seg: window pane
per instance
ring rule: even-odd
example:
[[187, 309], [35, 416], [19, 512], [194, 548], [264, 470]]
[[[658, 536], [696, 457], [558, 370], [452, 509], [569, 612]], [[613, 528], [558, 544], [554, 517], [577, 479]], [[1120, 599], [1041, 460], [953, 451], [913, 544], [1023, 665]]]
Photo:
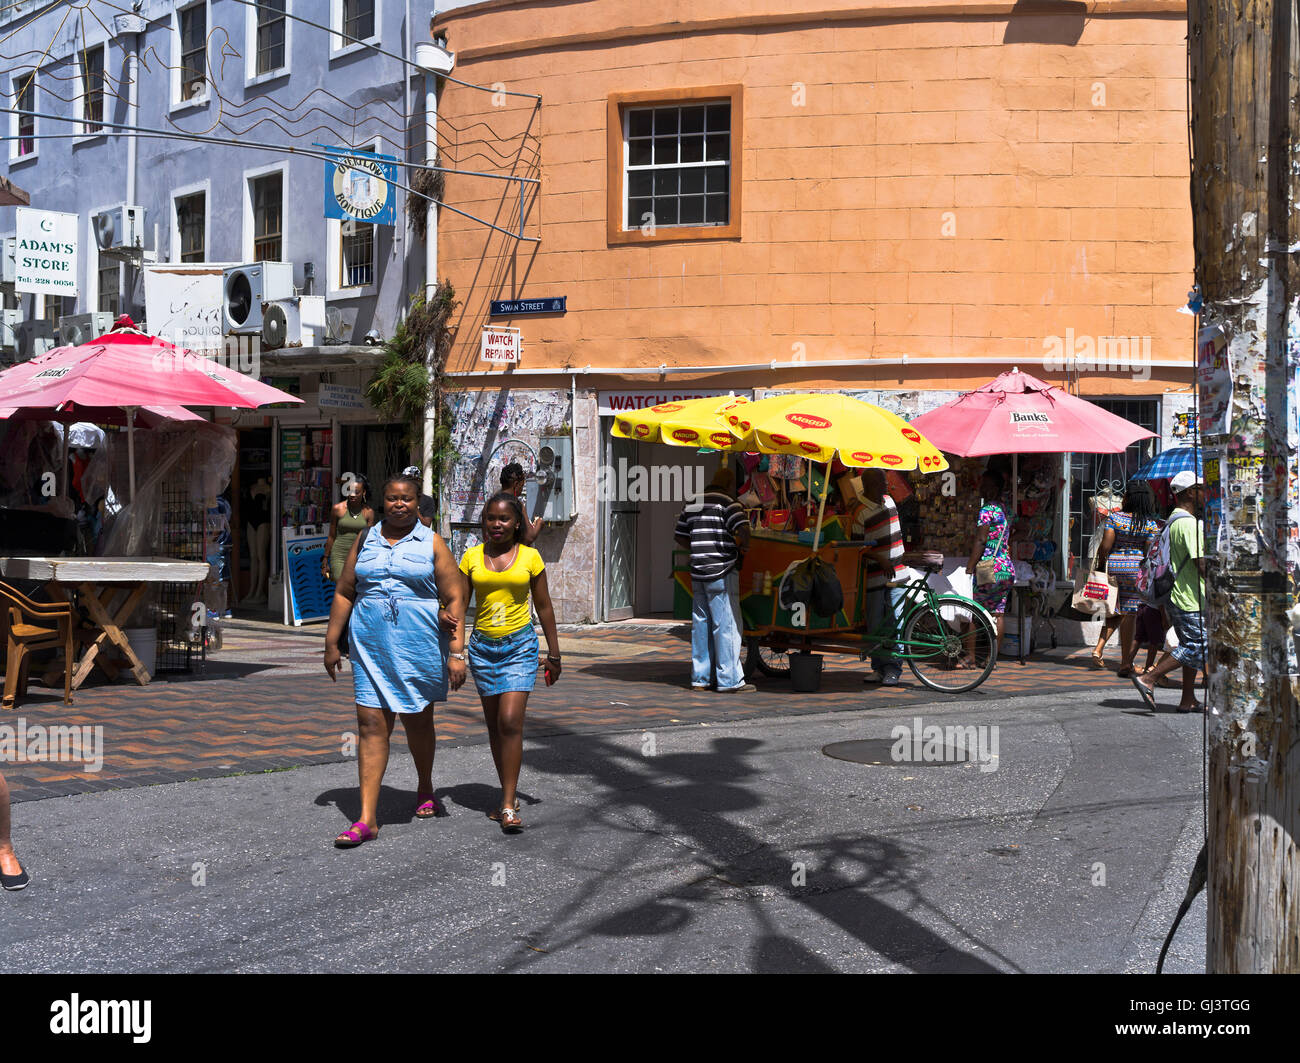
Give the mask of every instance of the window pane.
[[663, 108], [655, 111], [655, 131], [656, 135], [667, 134], [675, 134], [678, 130], [678, 110], [674, 108]]
[[342, 269], [341, 287], [354, 287], [374, 283], [374, 225], [364, 222], [345, 222], [341, 227], [341, 253], [340, 257]]
[[181, 43], [180, 98], [184, 101], [202, 96], [206, 87], [206, 9], [201, 3], [179, 13]]
[[680, 177], [680, 190], [682, 195], [693, 194], [702, 194], [705, 190], [705, 171], [700, 169], [681, 170]]
[[180, 261], [185, 262], [205, 262], [206, 251], [204, 241], [206, 198], [203, 192], [177, 199], [176, 203], [177, 223], [181, 247]]
[[82, 101], [83, 133], [90, 134], [100, 132], [103, 118], [103, 71], [104, 54], [102, 46], [82, 53], [81, 63], [82, 69]]
[[254, 258], [259, 261], [280, 261], [282, 256], [281, 240], [282, 232], [282, 175], [277, 173], [253, 180], [254, 226]]
[[628, 111], [626, 187], [627, 229], [643, 225], [643, 214], [652, 213], [657, 227], [723, 225], [730, 221], [730, 103], [642, 108]]
[[[35, 72], [30, 72], [14, 80], [18, 90], [16, 104], [18, 110], [35, 111]], [[35, 118], [31, 115], [20, 115], [18, 119], [18, 134], [17, 155], [21, 157], [32, 153], [35, 149], [34, 137], [35, 129]]]
[[374, 0], [344, 0], [344, 32], [347, 36], [358, 39], [365, 39], [374, 35]]
[[628, 217], [627, 222], [629, 228], [636, 228], [644, 223], [646, 213], [653, 213], [653, 199], [648, 198], [630, 198], [628, 202]]
[[678, 200], [674, 198], [656, 198], [654, 209], [656, 225], [673, 225], [678, 223]]
[[680, 201], [680, 224], [699, 224], [704, 221], [705, 207], [705, 197], [702, 195], [683, 196]]
[[285, 66], [285, 0], [262, 0], [257, 11], [258, 24], [257, 39], [257, 72], [262, 75]]

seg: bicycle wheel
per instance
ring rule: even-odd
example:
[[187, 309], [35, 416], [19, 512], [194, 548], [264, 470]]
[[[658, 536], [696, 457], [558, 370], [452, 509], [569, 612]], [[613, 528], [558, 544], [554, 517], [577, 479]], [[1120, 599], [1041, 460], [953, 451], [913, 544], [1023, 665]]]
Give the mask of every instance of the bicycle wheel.
[[778, 650], [765, 645], [761, 638], [751, 638], [747, 640], [748, 651], [745, 666], [746, 673], [751, 676], [756, 672], [772, 677], [783, 677], [789, 675], [790, 670], [788, 650], [782, 649]]
[[935, 599], [936, 609], [923, 604], [912, 613], [905, 626], [902, 650], [913, 673], [922, 684], [937, 692], [960, 693], [975, 689], [991, 674], [997, 659], [996, 630], [984, 610], [969, 600], [956, 595], [944, 595]]

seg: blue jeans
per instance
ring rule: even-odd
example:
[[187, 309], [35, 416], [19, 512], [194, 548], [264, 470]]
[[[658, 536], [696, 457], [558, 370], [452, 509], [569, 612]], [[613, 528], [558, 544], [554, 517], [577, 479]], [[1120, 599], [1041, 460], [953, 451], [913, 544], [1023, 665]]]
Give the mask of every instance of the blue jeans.
[[[868, 592], [866, 598], [866, 620], [869, 630], [873, 630], [880, 625], [885, 616], [886, 591], [893, 612], [895, 625], [901, 628], [902, 622], [902, 609], [906, 595], [906, 587], [886, 587]], [[871, 659], [872, 668], [887, 681], [897, 680], [901, 675], [902, 663], [897, 656], [882, 647], [873, 652]], [[896, 637], [901, 638], [901, 630]]]
[[725, 576], [709, 582], [693, 580], [692, 635], [692, 686], [707, 687], [712, 680], [715, 666], [718, 690], [737, 688], [745, 683], [741, 657], [741, 624], [739, 604], [739, 572], [734, 570]]

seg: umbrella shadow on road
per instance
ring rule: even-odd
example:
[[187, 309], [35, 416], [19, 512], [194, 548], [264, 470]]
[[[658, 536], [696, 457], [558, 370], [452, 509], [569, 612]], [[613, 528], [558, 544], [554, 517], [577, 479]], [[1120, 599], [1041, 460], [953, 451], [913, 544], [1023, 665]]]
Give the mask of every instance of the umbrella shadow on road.
[[[601, 877], [586, 884], [534, 937], [551, 940], [550, 954], [592, 935], [639, 937], [676, 933], [721, 901], [745, 903], [759, 931], [749, 945], [749, 970], [766, 972], [834, 969], [802, 942], [782, 932], [768, 914], [766, 901], [782, 896], [837, 927], [886, 961], [917, 971], [997, 972], [998, 968], [958, 943], [974, 939], [921, 896], [922, 877], [909, 868], [916, 855], [891, 840], [859, 833], [821, 838], [812, 843], [773, 848], [756, 831], [724, 814], [763, 809], [763, 799], [751, 787], [764, 771], [749, 758], [764, 745], [760, 740], [732, 737], [714, 738], [709, 751], [650, 756], [601, 736], [584, 736], [582, 756], [574, 756], [573, 741], [547, 736], [530, 740], [526, 761], [529, 770], [571, 777], [588, 787], [600, 825], [626, 836], [629, 864], [644, 846], [647, 830], [688, 844], [693, 852], [682, 861], [705, 865], [709, 870], [687, 883], [588, 924], [571, 926], [602, 889]], [[870, 894], [902, 891], [911, 903], [952, 926], [954, 933], [944, 937]], [[522, 956], [510, 969], [522, 970], [536, 961]], [[976, 942], [994, 957], [995, 949]]]

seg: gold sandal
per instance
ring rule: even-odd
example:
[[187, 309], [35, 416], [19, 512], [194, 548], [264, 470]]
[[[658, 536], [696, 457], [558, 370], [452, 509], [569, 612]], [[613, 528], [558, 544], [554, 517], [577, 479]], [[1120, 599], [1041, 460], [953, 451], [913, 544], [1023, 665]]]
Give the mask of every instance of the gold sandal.
[[499, 820], [502, 831], [509, 834], [519, 833], [522, 829], [522, 821], [516, 808], [503, 808], [499, 814]]
[[[501, 810], [499, 809], [487, 812], [487, 817], [491, 820], [498, 822], [501, 820]], [[520, 803], [518, 799], [516, 799], [513, 808], [517, 813], [520, 807]]]

